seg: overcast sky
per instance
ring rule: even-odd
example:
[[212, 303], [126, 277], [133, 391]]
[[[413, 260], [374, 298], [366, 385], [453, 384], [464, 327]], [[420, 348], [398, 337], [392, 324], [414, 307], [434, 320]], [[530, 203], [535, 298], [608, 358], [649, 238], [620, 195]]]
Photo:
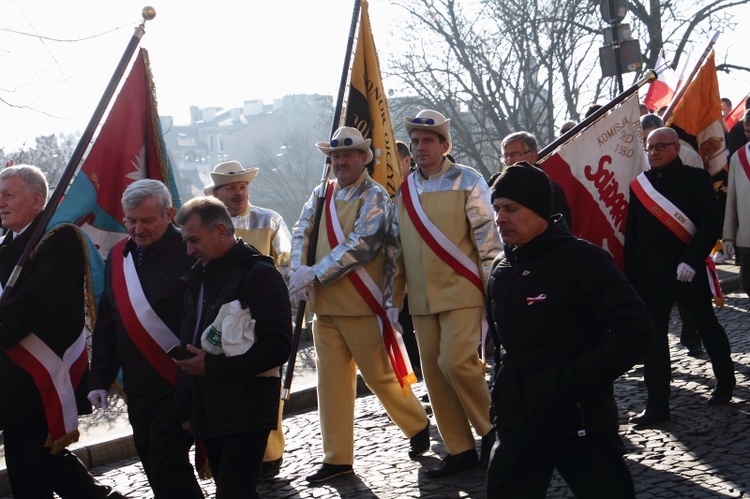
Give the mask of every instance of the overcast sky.
[[[276, 0], [272, 2], [232, 0], [152, 0], [158, 16], [147, 24], [141, 46], [148, 49], [157, 92], [160, 114], [174, 116], [176, 125], [188, 123], [188, 106], [240, 107], [245, 100], [262, 99], [267, 102], [294, 93], [337, 93], [354, 0]], [[145, 0], [0, 0], [0, 100], [0, 145], [8, 152], [34, 145], [34, 137], [45, 134], [84, 130], [134, 30], [141, 20], [141, 9], [148, 4]], [[370, 0], [370, 12], [375, 40], [384, 67], [390, 54], [400, 52], [392, 32], [409, 29], [409, 20], [386, 0]], [[735, 12], [739, 23], [733, 33], [722, 34], [716, 46], [718, 64], [727, 52], [745, 50], [738, 40], [750, 32], [750, 8]], [[750, 89], [750, 75], [735, 73], [728, 77], [720, 76], [721, 93], [737, 103]]]

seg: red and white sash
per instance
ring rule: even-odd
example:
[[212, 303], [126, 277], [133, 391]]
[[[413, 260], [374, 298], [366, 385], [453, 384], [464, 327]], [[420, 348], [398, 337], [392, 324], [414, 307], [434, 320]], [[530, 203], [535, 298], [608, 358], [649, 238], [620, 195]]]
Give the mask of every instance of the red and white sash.
[[750, 150], [750, 141], [738, 150], [738, 158], [743, 169], [745, 173], [750, 181], [750, 163], [748, 160], [748, 154]]
[[[383, 296], [381, 291], [369, 274], [361, 266], [346, 275], [371, 309], [375, 313], [383, 340], [392, 366], [405, 395], [409, 389], [409, 385], [417, 381], [407, 352], [401, 334], [394, 329], [383, 306]], [[329, 182], [326, 197], [326, 226], [329, 245], [332, 249], [346, 241], [337, 213], [334, 199], [334, 190], [335, 182]]]
[[[88, 357], [84, 329], [72, 345], [68, 347], [61, 358], [35, 334], [31, 333], [5, 352], [14, 363], [31, 376], [40, 394], [49, 432], [45, 447], [51, 447], [50, 453], [55, 454], [72, 443], [78, 441], [78, 412], [75, 391], [88, 367]], [[0, 284], [0, 293], [3, 288]]]
[[[477, 263], [472, 260], [440, 231], [428, 217], [421, 206], [412, 173], [404, 179], [401, 190], [405, 208], [412, 223], [424, 241], [436, 255], [448, 265], [475, 285], [484, 298], [485, 294], [481, 271]], [[483, 363], [485, 360], [485, 349], [489, 327], [484, 313], [482, 313], [481, 355]]]
[[116, 243], [112, 251], [112, 284], [117, 307], [124, 326], [130, 338], [143, 355], [159, 374], [173, 386], [176, 385], [178, 369], [175, 363], [166, 353], [174, 345], [179, 344], [179, 340], [151, 307], [143, 291], [131, 253], [125, 257], [122, 252], [129, 238]]
[[[636, 196], [646, 209], [681, 240], [687, 245], [691, 242], [697, 229], [693, 222], [677, 207], [662, 194], [655, 189], [643, 172], [631, 182], [630, 186]], [[709, 256], [705, 260], [710, 289], [717, 305], [721, 307], [724, 303], [724, 299], [713, 259]]]

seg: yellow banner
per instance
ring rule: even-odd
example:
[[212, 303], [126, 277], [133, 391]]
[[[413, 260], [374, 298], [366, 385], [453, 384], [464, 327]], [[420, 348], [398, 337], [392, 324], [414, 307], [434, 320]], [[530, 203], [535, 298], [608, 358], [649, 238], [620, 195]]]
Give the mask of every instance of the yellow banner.
[[374, 154], [372, 178], [385, 188], [392, 197], [399, 187], [401, 182], [398, 154], [385, 91], [383, 87], [378, 57], [372, 34], [368, 11], [368, 1], [362, 0], [359, 34], [352, 67], [345, 113], [345, 125], [359, 129], [363, 136], [372, 140], [372, 147]]

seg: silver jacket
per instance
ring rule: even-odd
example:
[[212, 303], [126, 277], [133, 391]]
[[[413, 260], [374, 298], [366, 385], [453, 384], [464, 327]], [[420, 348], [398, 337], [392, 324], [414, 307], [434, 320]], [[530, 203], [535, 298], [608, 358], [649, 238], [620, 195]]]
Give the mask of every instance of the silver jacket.
[[[318, 280], [325, 285], [344, 276], [350, 271], [366, 264], [378, 256], [378, 252], [382, 249], [388, 236], [388, 228], [394, 212], [393, 205], [386, 191], [364, 172], [359, 180], [350, 186], [334, 190], [335, 199], [346, 203], [361, 202], [353, 231], [348, 234], [344, 243], [337, 246], [326, 256], [316, 255], [317, 262], [312, 267]], [[307, 264], [307, 255], [302, 253], [303, 245], [306, 241], [306, 230], [314, 223], [315, 207], [321, 192], [320, 185], [312, 193], [292, 231], [291, 270]], [[387, 255], [394, 255], [394, 251], [386, 252], [385, 269], [386, 278], [389, 282], [395, 272], [395, 261]], [[317, 237], [328, 237], [323, 232]], [[386, 283], [376, 283], [382, 286]]]
[[270, 228], [274, 230], [275, 234], [271, 243], [273, 250], [273, 256], [280, 262], [279, 269], [286, 278], [289, 271], [289, 258], [285, 256], [290, 254], [291, 248], [291, 235], [288, 228], [281, 215], [273, 210], [251, 205], [247, 214], [232, 217], [232, 221], [235, 227], [248, 230], [257, 229]]
[[[411, 174], [419, 197], [424, 193], [442, 192], [454, 190], [463, 190], [467, 192], [467, 198], [465, 206], [467, 217], [469, 221], [477, 248], [481, 266], [484, 275], [483, 282], [487, 281], [493, 260], [502, 250], [502, 242], [495, 221], [489, 186], [483, 177], [474, 169], [468, 166], [452, 163], [446, 158], [443, 164], [443, 168], [448, 168], [444, 174], [425, 179], [416, 171]], [[397, 214], [392, 228], [398, 232]]]

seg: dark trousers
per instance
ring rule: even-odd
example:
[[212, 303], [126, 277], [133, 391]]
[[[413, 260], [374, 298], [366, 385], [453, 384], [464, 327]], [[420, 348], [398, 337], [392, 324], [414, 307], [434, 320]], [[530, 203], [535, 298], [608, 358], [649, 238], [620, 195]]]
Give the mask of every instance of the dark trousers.
[[567, 438], [546, 445], [530, 445], [517, 436], [500, 432], [492, 452], [487, 474], [487, 498], [532, 499], [545, 497], [555, 468], [577, 498], [607, 498], [614, 499], [635, 497], [633, 480], [622, 456], [625, 450], [622, 441], [616, 432]]
[[189, 450], [193, 443], [193, 437], [183, 430], [176, 414], [173, 397], [160, 396], [143, 398], [128, 396], [129, 421], [132, 427], [135, 446], [156, 499], [202, 499], [204, 496], [198, 484], [189, 459]]
[[66, 448], [53, 455], [48, 447], [44, 447], [48, 432], [46, 424], [19, 429], [5, 429], [4, 434], [5, 457], [10, 485], [15, 499], [53, 499], [53, 490], [63, 499], [121, 498], [125, 497], [110, 487], [97, 483], [80, 460]]
[[742, 288], [746, 294], [750, 295], [750, 248], [741, 248], [736, 250], [736, 262], [740, 267], [740, 283]]
[[[657, 335], [644, 361], [644, 379], [647, 389], [647, 407], [668, 411], [671, 379], [671, 365], [668, 336], [669, 319], [673, 303], [664, 302], [660, 303], [645, 303], [656, 326]], [[719, 381], [725, 383], [734, 383], [734, 370], [729, 342], [724, 329], [719, 323], [715, 315], [711, 300], [707, 298], [700, 300], [683, 301], [684, 310], [693, 322], [701, 338], [706, 351], [710, 358], [715, 377]]]
[[682, 302], [677, 302], [678, 310], [682, 324], [680, 336], [680, 343], [688, 349], [691, 350], [696, 350], [701, 348], [702, 344], [700, 335], [697, 331], [691, 315], [685, 310], [685, 306]]
[[238, 433], [214, 438], [204, 438], [204, 442], [207, 455], [216, 486], [216, 499], [254, 499], [259, 497], [256, 490], [258, 478], [266, 444], [270, 430]]

